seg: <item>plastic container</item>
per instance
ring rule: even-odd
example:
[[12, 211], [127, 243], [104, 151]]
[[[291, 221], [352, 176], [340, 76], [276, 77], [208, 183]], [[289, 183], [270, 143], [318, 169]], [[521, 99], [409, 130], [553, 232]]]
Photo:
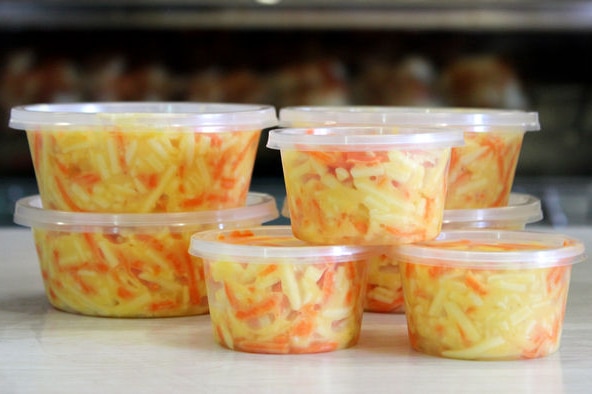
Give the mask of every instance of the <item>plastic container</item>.
[[285, 354], [327, 352], [351, 347], [356, 344], [360, 333], [363, 314], [363, 293], [366, 285], [367, 259], [378, 252], [378, 247], [350, 246], [314, 246], [294, 238], [289, 226], [264, 226], [249, 229], [209, 231], [196, 234], [191, 238], [190, 254], [203, 258], [205, 270], [211, 321], [215, 340], [224, 347], [242, 352]]
[[465, 131], [465, 145], [453, 148], [445, 209], [467, 209], [497, 207], [507, 205], [525, 132], [539, 130], [538, 113], [515, 110], [468, 108], [375, 107], [368, 106], [318, 107], [301, 107], [281, 108], [279, 116], [280, 125], [286, 127], [318, 127], [324, 125], [386, 125], [404, 127], [414, 126], [445, 127], [459, 128]]
[[56, 309], [86, 315], [117, 317], [154, 317], [195, 315], [208, 313], [208, 308], [202, 261], [187, 252], [192, 234], [198, 231], [220, 228], [236, 228], [259, 225], [279, 217], [275, 200], [271, 195], [250, 192], [244, 207], [221, 210], [179, 213], [122, 214], [78, 213], [43, 209], [39, 196], [24, 197], [17, 202], [13, 220], [18, 224], [31, 227], [48, 300]]
[[535, 223], [543, 219], [543, 215], [540, 198], [532, 195], [519, 193], [511, 193], [507, 206], [476, 209], [463, 209], [445, 210], [443, 220], [442, 230], [480, 228], [515, 230], [524, 230], [528, 224]]
[[504, 360], [538, 358], [551, 354], [559, 348], [567, 300], [572, 265], [585, 260], [584, 247], [581, 242], [559, 234], [519, 231], [482, 229], [444, 231], [436, 240], [420, 244], [405, 245], [395, 248], [395, 256], [399, 261], [403, 286], [410, 345], [417, 351], [441, 357], [476, 360]]
[[201, 210], [215, 210], [242, 206], [247, 196], [261, 131], [277, 124], [276, 112], [272, 106], [239, 104], [142, 102], [115, 102], [109, 103], [41, 104], [14, 107], [11, 112], [10, 127], [26, 131], [40, 195], [45, 208], [77, 212], [130, 213], [182, 212]]
[[[489, 229], [524, 230], [527, 224], [536, 222], [542, 219], [543, 215], [540, 200], [536, 197], [528, 194], [512, 193], [510, 197], [509, 205], [505, 207], [458, 210], [444, 210], [442, 230], [481, 228]], [[368, 285], [365, 304], [365, 310], [370, 312], [387, 313], [401, 313], [405, 312], [403, 291], [399, 269], [399, 263], [393, 256], [387, 253], [372, 259], [370, 263], [368, 278]], [[285, 215], [284, 209], [281, 213]]]
[[[503, 229], [510, 230], [524, 230], [528, 224], [535, 223], [543, 219], [543, 213], [540, 199], [532, 195], [520, 193], [511, 193], [509, 200], [508, 205], [504, 207], [498, 207], [478, 209], [470, 209], [444, 210], [442, 230], [477, 228]], [[282, 216], [289, 219], [290, 215], [286, 200], [284, 199], [280, 211]]]
[[296, 237], [307, 242], [321, 244], [338, 244], [383, 245], [416, 242], [436, 238], [441, 228], [451, 147], [463, 144], [463, 132], [440, 128], [435, 129], [421, 128], [399, 129], [361, 126], [300, 129], [278, 129], [270, 131], [267, 147], [281, 150], [281, 155], [286, 191], [286, 196], [293, 232]]

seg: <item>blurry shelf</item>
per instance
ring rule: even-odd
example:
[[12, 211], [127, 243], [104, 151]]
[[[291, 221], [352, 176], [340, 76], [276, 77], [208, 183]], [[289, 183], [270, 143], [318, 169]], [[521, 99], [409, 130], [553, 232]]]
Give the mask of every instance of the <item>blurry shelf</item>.
[[482, 1], [450, 0], [446, 2], [438, 0], [344, 0], [340, 1], [330, 0], [160, 0], [36, 0], [30, 1], [0, 0], [0, 17], [3, 29], [59, 28], [88, 29], [123, 29], [138, 28], [161, 29], [368, 29], [430, 30], [509, 31], [592, 31], [592, 1], [568, 0], [561, 1], [511, 0], [486, 0]]

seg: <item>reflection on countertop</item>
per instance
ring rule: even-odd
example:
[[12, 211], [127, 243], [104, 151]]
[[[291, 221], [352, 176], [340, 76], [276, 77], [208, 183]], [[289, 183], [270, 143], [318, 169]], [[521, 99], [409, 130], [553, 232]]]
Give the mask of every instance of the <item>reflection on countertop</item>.
[[[544, 216], [543, 220], [537, 224], [558, 227], [570, 225], [592, 225], [592, 177], [516, 177], [512, 191], [531, 194], [541, 199]], [[30, 177], [2, 177], [0, 181], [0, 226], [13, 226], [13, 214], [15, 202], [22, 197], [38, 193], [35, 179]], [[283, 204], [285, 193], [283, 179], [278, 177], [255, 177], [252, 181], [251, 190], [259, 192], [269, 193], [275, 197], [279, 208]], [[279, 218], [271, 224], [286, 224], [287, 220], [283, 218]]]

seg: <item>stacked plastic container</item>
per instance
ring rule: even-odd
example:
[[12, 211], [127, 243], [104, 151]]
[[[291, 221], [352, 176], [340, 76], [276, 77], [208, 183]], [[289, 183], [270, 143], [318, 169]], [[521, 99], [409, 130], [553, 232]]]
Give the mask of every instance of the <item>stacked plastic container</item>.
[[[386, 253], [383, 245], [396, 242], [404, 232], [407, 239], [415, 241], [437, 236], [443, 213], [446, 171], [450, 157], [451, 146], [462, 143], [462, 132], [439, 129], [393, 134], [377, 128], [354, 127], [338, 129], [321, 129], [310, 132], [306, 129], [270, 130], [269, 144], [274, 147], [282, 147], [282, 159], [288, 149], [291, 155], [289, 162], [284, 161], [285, 181], [288, 197], [301, 209], [299, 222], [292, 217], [292, 226], [253, 229], [243, 232], [209, 232], [193, 235], [190, 252], [204, 258], [207, 276], [212, 279], [208, 286], [210, 305], [210, 314], [218, 342], [232, 349], [266, 353], [308, 353], [343, 349], [356, 344], [360, 333], [368, 270], [372, 261]], [[386, 170], [384, 187], [378, 187], [371, 182], [353, 187], [351, 178], [341, 180], [331, 169], [350, 160], [361, 165], [348, 169], [348, 178], [357, 171], [360, 180], [380, 174], [371, 172], [377, 169]], [[396, 181], [405, 185], [407, 195], [385, 195], [390, 189], [386, 183]], [[376, 211], [368, 224], [359, 212], [361, 203]], [[409, 179], [386, 179], [396, 174], [398, 166], [408, 167]], [[409, 156], [399, 155], [404, 147], [415, 152]], [[389, 198], [398, 199], [394, 204], [389, 204]], [[374, 200], [366, 201], [373, 191]], [[303, 177], [311, 183], [299, 182]]]
[[15, 222], [32, 228], [47, 296], [51, 304], [61, 310], [88, 315], [119, 317], [144, 317], [183, 316], [208, 313], [208, 305], [202, 260], [187, 253], [191, 235], [198, 231], [215, 228], [235, 228], [258, 225], [278, 217], [276, 202], [272, 196], [249, 191], [256, 152], [262, 129], [277, 125], [276, 111], [272, 106], [195, 103], [92, 103], [33, 105], [12, 108], [10, 127], [26, 131], [40, 195], [20, 199], [15, 208]]
[[[511, 194], [515, 171], [525, 132], [539, 129], [537, 114], [519, 111], [442, 108], [361, 107], [291, 107], [280, 110], [280, 125], [285, 128], [270, 132], [268, 146], [281, 151], [287, 195], [286, 206], [295, 236], [314, 243], [381, 244], [388, 249], [371, 260], [365, 302], [366, 310], [372, 312], [406, 312], [411, 347], [419, 351], [437, 356], [466, 359], [510, 359], [542, 357], [554, 352], [559, 346], [572, 264], [584, 260], [584, 248], [580, 242], [561, 235], [526, 231], [525, 224], [542, 219], [539, 200], [532, 196]], [[464, 144], [450, 143], [450, 156], [429, 154], [436, 136], [456, 131], [463, 133]], [[393, 141], [408, 135], [415, 135], [414, 145], [399, 143], [377, 149], [373, 142], [386, 136]], [[442, 205], [428, 190], [442, 193]]]
[[[455, 209], [445, 210], [442, 219], [442, 230], [465, 229], [489, 229], [524, 230], [527, 225], [542, 220], [543, 214], [540, 199], [532, 195], [517, 193], [511, 193], [508, 205], [501, 207], [474, 209]], [[403, 290], [398, 261], [392, 257], [392, 253], [388, 252], [373, 257], [369, 268], [367, 288], [365, 296], [365, 310], [370, 312], [385, 313], [404, 313], [404, 303]], [[280, 210], [283, 217], [290, 218], [290, 213], [285, 200]]]
[[281, 354], [313, 353], [333, 351], [350, 347], [357, 343], [360, 335], [364, 308], [363, 303], [369, 262], [380, 252], [379, 248], [363, 245], [316, 245], [295, 238], [289, 226], [262, 226], [238, 231], [208, 231], [195, 234], [192, 238], [190, 252], [204, 259], [211, 319], [216, 341], [227, 348], [247, 352]]
[[[364, 312], [405, 312], [411, 346], [420, 352], [443, 357], [467, 359], [515, 359], [547, 356], [559, 347], [572, 265], [585, 259], [582, 243], [559, 234], [528, 232], [525, 226], [542, 218], [540, 201], [533, 196], [510, 193], [524, 133], [539, 128], [537, 113], [471, 109], [379, 107], [294, 107], [281, 109], [279, 119], [271, 106], [203, 103], [84, 103], [25, 106], [12, 109], [10, 125], [27, 133], [40, 195], [20, 199], [15, 210], [15, 222], [32, 228], [47, 296], [55, 308], [80, 314], [119, 317], [183, 316], [209, 313], [215, 340], [222, 346], [239, 351], [276, 354], [325, 352], [352, 347], [359, 339]], [[280, 150], [287, 194], [285, 210], [291, 226], [263, 225], [279, 215], [273, 196], [248, 191], [261, 130], [280, 124], [281, 128], [269, 131], [268, 148]]]

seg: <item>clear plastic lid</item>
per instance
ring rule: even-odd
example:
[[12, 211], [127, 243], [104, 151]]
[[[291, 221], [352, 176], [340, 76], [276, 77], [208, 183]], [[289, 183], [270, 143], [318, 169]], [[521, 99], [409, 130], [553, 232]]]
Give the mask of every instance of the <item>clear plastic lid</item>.
[[580, 241], [560, 234], [541, 232], [477, 229], [479, 230], [455, 230], [443, 231], [434, 241], [398, 246], [393, 249], [396, 258], [403, 258], [411, 262], [424, 265], [443, 266], [454, 268], [489, 269], [527, 269], [569, 265], [586, 260], [585, 247]]
[[290, 226], [260, 226], [241, 230], [240, 243], [232, 241], [232, 233], [238, 230], [210, 230], [197, 233], [192, 236], [189, 249], [189, 253], [195, 256], [211, 259], [236, 259], [244, 262], [246, 258], [251, 263], [277, 263], [306, 264], [324, 262], [329, 258], [333, 262], [348, 261], [354, 259], [362, 259], [383, 251], [383, 247], [351, 245], [311, 245], [294, 237]]
[[276, 201], [274, 197], [265, 193], [249, 192], [247, 197], [246, 204], [242, 207], [208, 211], [164, 213], [122, 213], [93, 213], [71, 212], [43, 209], [40, 196], [36, 195], [22, 198], [15, 203], [14, 222], [20, 225], [51, 230], [79, 232], [94, 231], [99, 228], [105, 231], [116, 231], [121, 228], [154, 228], [161, 227], [176, 228], [180, 231], [185, 231], [194, 227], [200, 227], [205, 225], [215, 227], [244, 222], [251, 225], [254, 223], [261, 224], [279, 217]]
[[292, 128], [276, 129], [269, 131], [267, 147], [273, 149], [295, 149], [303, 151], [364, 151], [369, 150], [442, 148], [464, 145], [464, 132], [457, 130], [438, 128], [416, 127], [404, 128], [368, 126], [339, 127], [302, 128]]
[[538, 113], [518, 110], [504, 110], [473, 108], [454, 108], [438, 107], [434, 108], [416, 107], [360, 106], [295, 106], [280, 109], [279, 116], [280, 125], [284, 127], [303, 127], [327, 125], [353, 125], [357, 124], [380, 125], [415, 126], [419, 125], [428, 126], [439, 126], [461, 127], [466, 131], [481, 131], [505, 129], [517, 131], [534, 131], [540, 129]]
[[38, 104], [19, 106], [12, 108], [9, 124], [10, 128], [29, 130], [45, 126], [73, 127], [80, 126], [103, 126], [117, 125], [163, 127], [205, 127], [232, 128], [236, 127], [255, 128], [264, 128], [276, 126], [278, 122], [275, 108], [269, 105], [247, 104], [160, 102], [89, 102], [87, 103], [48, 104]]
[[539, 221], [543, 218], [543, 214], [540, 199], [532, 195], [517, 193], [511, 193], [509, 199], [508, 205], [503, 207], [486, 208], [478, 209], [463, 209], [445, 210], [443, 217], [443, 224], [468, 223], [482, 223], [485, 225], [489, 223], [501, 222], [514, 223], [521, 223], [525, 224], [532, 223]]

